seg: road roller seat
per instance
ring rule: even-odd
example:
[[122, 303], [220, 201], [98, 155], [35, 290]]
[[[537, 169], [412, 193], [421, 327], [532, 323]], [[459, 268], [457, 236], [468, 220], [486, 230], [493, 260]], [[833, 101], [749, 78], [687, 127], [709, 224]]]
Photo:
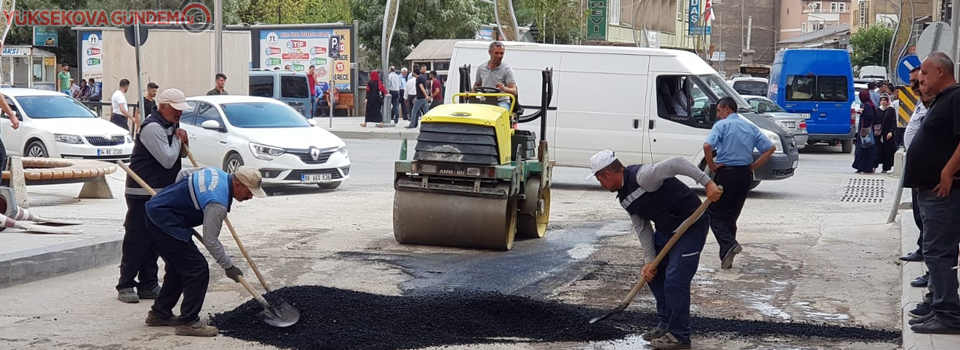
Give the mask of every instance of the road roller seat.
[[438, 105], [422, 117], [420, 130], [413, 159], [417, 161], [425, 161], [493, 165], [501, 165], [510, 163], [513, 157], [512, 140], [515, 131], [511, 125], [511, 116], [508, 111], [497, 105], [462, 103]]

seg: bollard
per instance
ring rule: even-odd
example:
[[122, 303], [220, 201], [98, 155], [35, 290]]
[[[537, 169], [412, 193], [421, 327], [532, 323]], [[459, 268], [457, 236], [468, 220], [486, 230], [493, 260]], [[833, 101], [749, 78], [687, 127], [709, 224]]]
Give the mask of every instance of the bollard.
[[13, 190], [17, 206], [24, 208], [29, 208], [29, 205], [27, 195], [27, 188], [26, 188], [22, 158], [18, 156], [9, 156], [10, 166], [10, 184]]

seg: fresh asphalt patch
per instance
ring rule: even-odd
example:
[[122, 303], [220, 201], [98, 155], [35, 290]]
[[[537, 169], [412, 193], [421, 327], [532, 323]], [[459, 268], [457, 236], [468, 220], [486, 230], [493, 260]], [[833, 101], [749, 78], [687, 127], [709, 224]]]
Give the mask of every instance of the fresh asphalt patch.
[[[264, 309], [258, 302], [251, 300], [230, 311], [212, 316], [213, 322], [225, 336], [283, 348], [302, 349], [363, 349], [367, 350], [414, 349], [435, 346], [482, 344], [585, 342], [619, 340], [657, 326], [657, 317], [653, 313], [626, 311], [597, 324], [587, 324], [590, 318], [604, 314], [606, 310], [491, 292], [464, 290], [424, 295], [404, 296], [388, 296], [320, 286], [295, 286], [276, 290], [266, 296], [268, 300], [282, 297], [301, 311], [299, 323], [286, 328], [275, 328], [262, 323], [256, 315]], [[863, 327], [823, 324], [771, 322], [692, 317], [691, 325], [696, 335], [716, 336], [773, 337], [898, 343], [901, 337], [900, 330], [880, 330]]]

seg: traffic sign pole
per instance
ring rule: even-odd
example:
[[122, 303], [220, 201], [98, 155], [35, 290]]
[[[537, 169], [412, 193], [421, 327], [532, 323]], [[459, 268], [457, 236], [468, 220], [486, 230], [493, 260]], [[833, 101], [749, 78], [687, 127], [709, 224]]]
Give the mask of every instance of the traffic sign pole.
[[960, 71], [958, 71], [957, 60], [958, 49], [957, 42], [958, 37], [960, 37], [960, 4], [958, 0], [953, 0], [952, 3], [951, 28], [954, 36], [951, 39], [951, 50], [948, 54], [950, 58], [954, 61], [955, 79], [960, 80]]

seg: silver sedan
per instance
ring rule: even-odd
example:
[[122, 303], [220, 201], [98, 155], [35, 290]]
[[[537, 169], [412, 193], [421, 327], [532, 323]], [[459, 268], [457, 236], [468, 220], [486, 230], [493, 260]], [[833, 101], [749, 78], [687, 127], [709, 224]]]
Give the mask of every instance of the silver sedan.
[[755, 112], [771, 116], [784, 130], [793, 133], [798, 149], [802, 149], [807, 145], [808, 135], [806, 120], [802, 115], [788, 112], [769, 99], [760, 96], [744, 95], [743, 97], [750, 105]]

